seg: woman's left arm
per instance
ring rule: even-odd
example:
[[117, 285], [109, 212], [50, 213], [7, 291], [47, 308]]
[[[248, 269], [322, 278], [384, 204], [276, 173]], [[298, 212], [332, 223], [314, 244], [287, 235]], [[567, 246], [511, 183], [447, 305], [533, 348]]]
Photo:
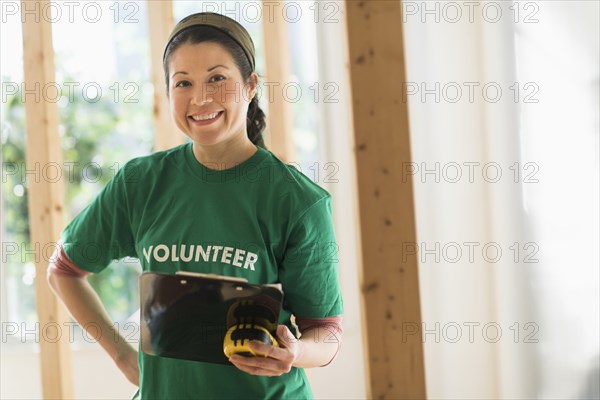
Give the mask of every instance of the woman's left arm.
[[[298, 340], [285, 325], [278, 325], [276, 338], [280, 347], [271, 346], [258, 342], [250, 342], [251, 349], [263, 353], [268, 357], [246, 357], [238, 355], [231, 356], [230, 360], [236, 367], [251, 374], [270, 376], [278, 376], [290, 371], [292, 367], [308, 368], [325, 366], [334, 359], [341, 345], [342, 330], [341, 325], [341, 316], [343, 312], [343, 302], [339, 285], [337, 268], [338, 262], [338, 248], [333, 227], [331, 204], [331, 196], [327, 194], [308, 207], [291, 226], [284, 255], [278, 269], [278, 277], [283, 287], [289, 308], [296, 317], [296, 323], [302, 336]], [[298, 316], [332, 315], [324, 318], [303, 318]]]
[[266, 354], [267, 358], [259, 357], [246, 357], [238, 355], [234, 355], [229, 359], [237, 368], [253, 375], [278, 376], [289, 372], [292, 367], [303, 368], [309, 368], [325, 366], [331, 362], [337, 354], [341, 345], [342, 330], [339, 322], [342, 317], [332, 317], [339, 319], [332, 322], [331, 317], [322, 323], [314, 323], [315, 319], [310, 319], [310, 326], [304, 330], [301, 329], [302, 335], [300, 339], [296, 338], [285, 325], [279, 325], [277, 331], [277, 338], [280, 348], [253, 341], [249, 345], [252, 350]]

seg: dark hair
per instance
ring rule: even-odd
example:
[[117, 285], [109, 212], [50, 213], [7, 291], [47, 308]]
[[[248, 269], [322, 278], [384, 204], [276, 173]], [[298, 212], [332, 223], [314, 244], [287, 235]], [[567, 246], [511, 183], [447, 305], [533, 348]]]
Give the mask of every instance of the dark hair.
[[[224, 47], [231, 55], [240, 71], [243, 78], [248, 81], [251, 73], [253, 72], [249, 61], [242, 48], [233, 39], [223, 32], [218, 29], [206, 26], [193, 26], [184, 30], [171, 40], [165, 51], [165, 55], [163, 65], [167, 94], [169, 93], [169, 80], [168, 65], [170, 57], [175, 50], [184, 44], [196, 44], [204, 42], [211, 42], [216, 43]], [[266, 117], [264, 112], [259, 106], [257, 96], [254, 96], [249, 105], [246, 119], [247, 123], [247, 134], [252, 143], [266, 149], [262, 135], [266, 124]]]

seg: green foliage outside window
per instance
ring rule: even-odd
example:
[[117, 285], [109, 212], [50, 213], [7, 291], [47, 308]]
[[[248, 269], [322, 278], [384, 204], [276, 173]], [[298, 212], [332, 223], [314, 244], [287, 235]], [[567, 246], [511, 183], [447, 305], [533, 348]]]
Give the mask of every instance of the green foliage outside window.
[[[111, 96], [102, 96], [94, 103], [80, 94], [69, 97], [64, 93], [58, 102], [60, 121], [59, 129], [63, 160], [60, 182], [65, 185], [65, 215], [64, 226], [83, 209], [108, 182], [119, 168], [130, 158], [127, 142], [136, 139], [124, 137], [119, 131], [123, 113], [129, 112], [139, 114], [148, 113], [144, 104], [117, 104]], [[35, 270], [33, 266], [34, 255], [27, 251], [35, 249], [30, 240], [30, 230], [28, 208], [28, 182], [37, 178], [33, 173], [25, 174], [25, 168], [32, 170], [25, 162], [26, 141], [25, 108], [20, 92], [8, 97], [3, 106], [2, 147], [3, 179], [2, 178], [4, 243], [5, 249], [11, 243], [18, 247], [17, 254], [5, 254], [4, 275], [14, 298], [18, 298], [18, 302], [10, 307], [16, 315], [4, 316], [12, 321], [32, 323], [37, 320], [35, 309], [35, 293], [33, 285]], [[91, 275], [88, 279], [101, 298], [112, 317], [117, 321], [123, 321], [139, 307], [137, 280], [141, 269], [137, 260], [126, 259], [114, 263], [102, 273]], [[43, 263], [48, 263], [49, 254], [40, 254]], [[149, 122], [141, 129], [151, 129]], [[104, 93], [109, 93], [109, 88], [103, 88]], [[64, 80], [74, 82], [74, 78]], [[37, 173], [43, 179], [44, 174]], [[34, 279], [46, 279], [39, 276]]]

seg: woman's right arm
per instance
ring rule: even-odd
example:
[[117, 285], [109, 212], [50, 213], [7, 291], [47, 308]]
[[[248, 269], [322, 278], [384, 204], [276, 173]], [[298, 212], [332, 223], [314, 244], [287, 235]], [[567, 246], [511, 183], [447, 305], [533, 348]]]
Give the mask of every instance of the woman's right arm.
[[80, 326], [103, 347], [129, 381], [139, 387], [139, 372], [137, 356], [137, 351], [123, 338], [115, 327], [99, 297], [83, 273], [69, 261], [60, 245], [52, 258], [48, 269], [47, 280], [53, 291], [57, 295]]

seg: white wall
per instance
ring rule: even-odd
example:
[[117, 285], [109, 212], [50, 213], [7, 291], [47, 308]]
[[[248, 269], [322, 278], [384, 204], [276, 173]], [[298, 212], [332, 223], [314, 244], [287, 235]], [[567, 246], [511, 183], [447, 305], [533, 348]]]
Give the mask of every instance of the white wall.
[[[74, 391], [74, 399], [104, 399], [108, 400], [117, 399], [130, 399], [137, 389], [123, 377], [112, 361], [101, 349], [97, 344], [86, 344], [73, 351], [72, 356]], [[10, 346], [3, 343], [0, 367], [0, 399], [41, 399], [41, 378], [39, 358], [39, 353], [34, 345], [22, 345]]]

